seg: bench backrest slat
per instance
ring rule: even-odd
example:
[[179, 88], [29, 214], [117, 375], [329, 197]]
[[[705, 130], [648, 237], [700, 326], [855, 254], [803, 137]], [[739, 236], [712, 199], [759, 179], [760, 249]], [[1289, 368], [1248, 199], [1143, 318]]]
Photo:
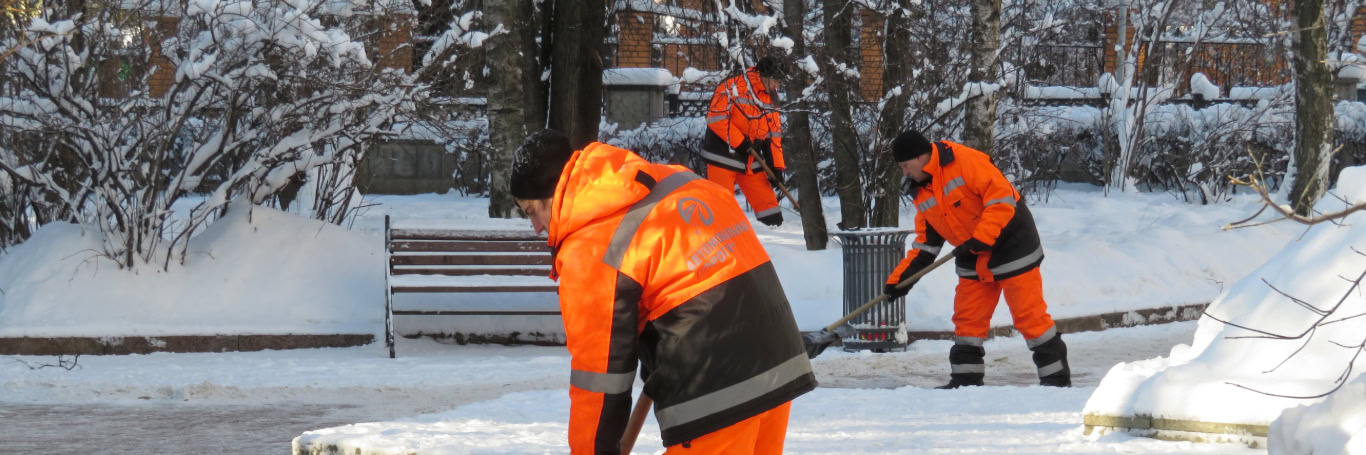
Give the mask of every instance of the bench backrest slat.
[[464, 276], [490, 275], [499, 276], [531, 276], [544, 277], [549, 276], [550, 267], [496, 267], [462, 266], [456, 267], [434, 266], [408, 266], [406, 267], [396, 267], [391, 271], [391, 275], [431, 275]]
[[438, 229], [415, 229], [393, 228], [391, 232], [392, 241], [407, 240], [460, 240], [483, 241], [538, 241], [544, 245], [548, 239], [543, 235], [537, 235], [529, 231], [466, 230]]
[[552, 265], [551, 257], [548, 253], [533, 255], [489, 255], [485, 256], [471, 255], [396, 255], [390, 257], [391, 266], [412, 265], [474, 265], [478, 266], [499, 265]]
[[446, 241], [432, 240], [393, 240], [393, 248], [394, 252], [538, 252], [547, 253], [551, 250], [544, 241], [487, 241], [465, 240]]

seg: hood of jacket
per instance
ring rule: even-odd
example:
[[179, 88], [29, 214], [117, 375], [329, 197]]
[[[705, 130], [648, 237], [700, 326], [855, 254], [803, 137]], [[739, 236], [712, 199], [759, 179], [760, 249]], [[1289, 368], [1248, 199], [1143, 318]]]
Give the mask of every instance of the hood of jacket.
[[596, 142], [571, 155], [559, 180], [552, 202], [551, 220], [548, 229], [548, 242], [551, 247], [558, 247], [569, 235], [596, 220], [610, 216], [646, 197], [651, 189], [636, 180], [638, 174], [654, 165], [627, 150]]

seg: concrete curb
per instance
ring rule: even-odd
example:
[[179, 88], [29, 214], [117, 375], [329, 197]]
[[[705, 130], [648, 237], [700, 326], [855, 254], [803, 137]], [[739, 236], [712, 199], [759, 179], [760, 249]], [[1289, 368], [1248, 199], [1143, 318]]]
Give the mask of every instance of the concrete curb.
[[282, 335], [223, 335], [92, 337], [0, 337], [0, 355], [111, 355], [144, 354], [155, 352], [242, 352], [249, 351], [360, 346], [374, 342], [374, 334], [350, 334], [304, 335], [286, 334]]
[[1135, 416], [1116, 416], [1090, 414], [1083, 416], [1084, 434], [1089, 435], [1095, 432], [1101, 435], [1111, 432], [1118, 431], [1133, 435], [1173, 441], [1187, 441], [1205, 443], [1242, 443], [1254, 449], [1267, 447], [1268, 425], [1250, 424], [1236, 424], [1190, 420], [1159, 418], [1145, 415]]

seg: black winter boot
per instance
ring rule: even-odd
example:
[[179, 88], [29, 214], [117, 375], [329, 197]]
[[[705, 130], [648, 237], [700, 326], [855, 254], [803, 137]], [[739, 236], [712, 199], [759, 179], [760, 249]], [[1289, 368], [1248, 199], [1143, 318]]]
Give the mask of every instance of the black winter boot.
[[974, 344], [966, 343], [960, 340], [950, 349], [951, 379], [948, 384], [936, 388], [939, 389], [954, 389], [966, 386], [982, 386], [984, 382], [985, 367], [984, 363], [985, 351], [983, 347]]
[[1054, 328], [1036, 340], [1028, 340], [1029, 346], [1033, 353], [1033, 360], [1038, 370], [1040, 381], [1040, 385], [1060, 387], [1071, 387], [1070, 368], [1067, 358], [1067, 350], [1060, 333], [1059, 335]]
[[956, 389], [961, 387], [974, 386], [984, 386], [982, 375], [975, 375], [978, 377], [975, 380], [970, 378], [963, 378], [959, 376], [968, 376], [966, 375], [951, 375], [951, 379], [949, 383], [934, 388], [937, 389]]

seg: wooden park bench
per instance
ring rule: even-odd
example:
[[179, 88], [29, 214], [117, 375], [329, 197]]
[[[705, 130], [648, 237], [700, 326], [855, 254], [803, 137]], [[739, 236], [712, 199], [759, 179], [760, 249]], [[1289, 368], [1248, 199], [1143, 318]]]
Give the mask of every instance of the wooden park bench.
[[[495, 317], [478, 320], [499, 322], [476, 324], [482, 326], [497, 326], [515, 316], [559, 317], [558, 304], [549, 305], [545, 302], [557, 302], [557, 284], [548, 278], [552, 258], [545, 237], [528, 230], [482, 230], [424, 227], [394, 228], [387, 215], [385, 219], [386, 267], [386, 344], [391, 358], [395, 357], [395, 316], [450, 317]], [[511, 338], [460, 336], [459, 340], [515, 342], [517, 334], [513, 333]], [[396, 308], [395, 295], [417, 295], [413, 302], [404, 302]], [[521, 296], [523, 301], [531, 300], [532, 304], [519, 304], [514, 296]]]

